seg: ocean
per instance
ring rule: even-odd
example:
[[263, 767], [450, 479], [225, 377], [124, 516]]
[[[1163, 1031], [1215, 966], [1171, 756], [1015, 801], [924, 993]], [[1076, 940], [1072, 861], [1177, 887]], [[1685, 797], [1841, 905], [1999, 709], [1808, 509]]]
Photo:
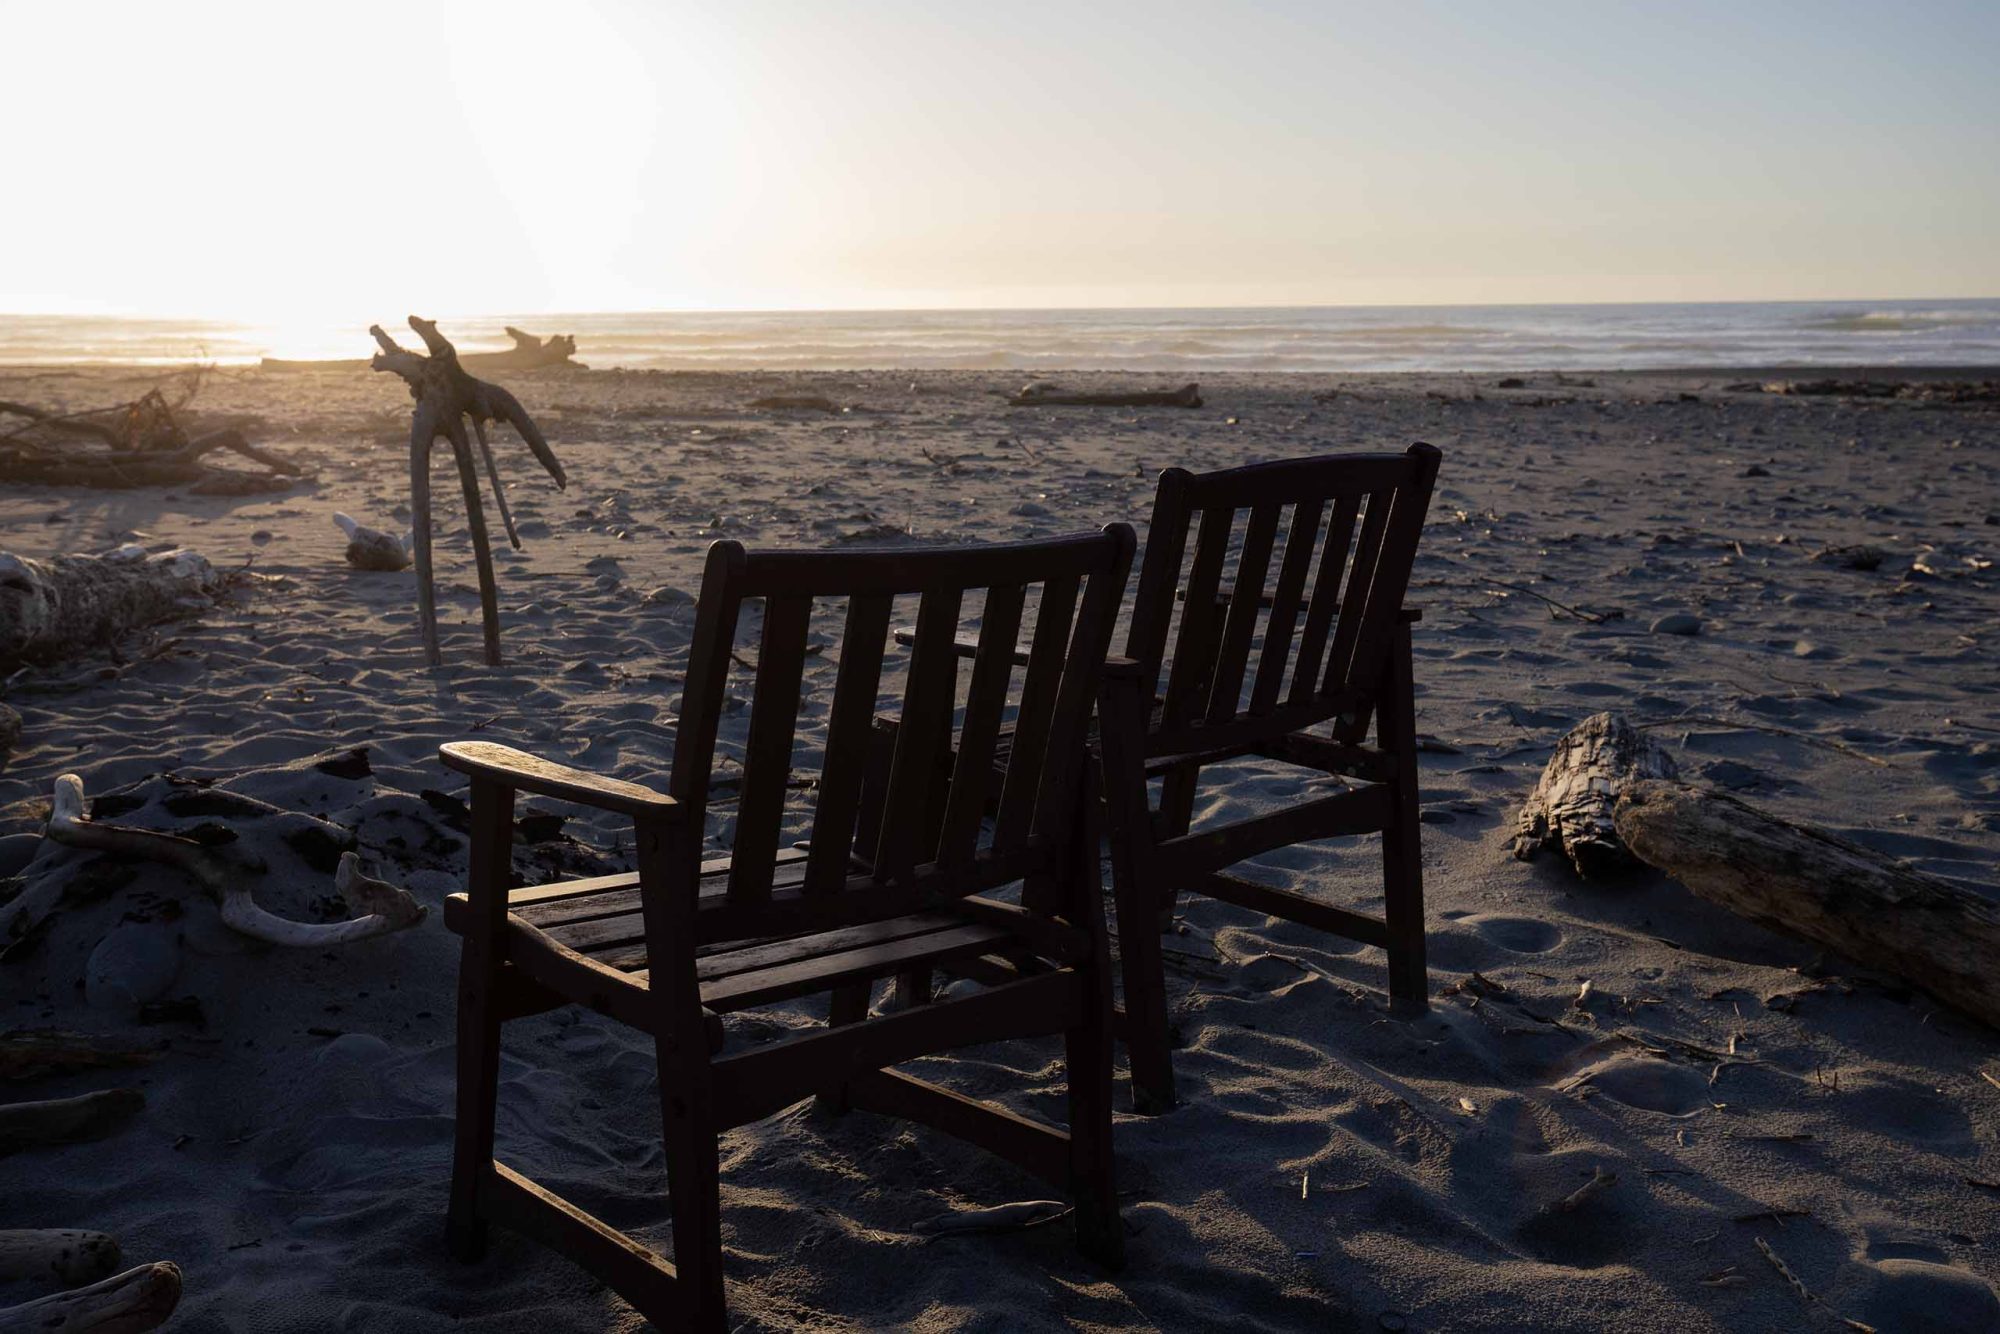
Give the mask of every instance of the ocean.
[[[1204, 309], [580, 313], [439, 318], [462, 352], [505, 348], [508, 323], [539, 334], [572, 333], [587, 366], [684, 370], [783, 369], [909, 369], [1360, 372], [1365, 371], [1528, 371], [1841, 365], [2000, 366], [2000, 299], [1905, 301]], [[260, 357], [364, 357], [374, 349], [363, 325], [276, 326], [212, 321], [0, 314], [0, 364], [255, 364]], [[385, 311], [382, 322], [401, 331], [400, 321]]]

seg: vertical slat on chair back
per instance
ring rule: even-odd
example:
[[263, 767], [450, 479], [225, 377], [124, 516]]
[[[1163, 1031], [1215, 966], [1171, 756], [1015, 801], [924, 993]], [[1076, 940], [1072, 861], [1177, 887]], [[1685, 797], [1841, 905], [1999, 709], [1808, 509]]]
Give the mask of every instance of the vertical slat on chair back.
[[[774, 860], [787, 841], [810, 836], [797, 898], [818, 901], [854, 888], [857, 877], [885, 887], [959, 876], [958, 893], [989, 886], [987, 871], [1061, 839], [1086, 741], [1086, 727], [1129, 567], [1133, 540], [1129, 527], [1115, 524], [1100, 534], [1021, 544], [914, 551], [746, 553], [733, 542], [712, 547], [697, 614], [671, 786], [695, 819], [706, 819], [719, 760], [737, 747], [717, 740], [731, 694], [729, 672], [751, 650], [748, 723], [742, 741], [727, 899], [738, 923], [769, 910], [773, 934], [785, 927], [774, 901]], [[812, 749], [801, 709], [815, 613], [837, 626], [837, 658], [816, 780], [809, 761], [795, 772], [797, 752]], [[900, 702], [883, 705], [884, 688], [902, 653], [889, 642], [899, 599], [917, 605]], [[981, 628], [963, 692], [955, 639], [975, 611]], [[1011, 706], [1015, 740], [1003, 774], [995, 773], [999, 742]], [[754, 645], [737, 643], [740, 620], [754, 628]], [[1030, 638], [1026, 666], [1015, 665], [1016, 644]], [[996, 795], [999, 809], [990, 824], [984, 815]], [[761, 606], [761, 625], [743, 610]]]
[[1291, 460], [1197, 475], [1174, 469], [1162, 474], [1126, 651], [1155, 687], [1163, 727], [1310, 710], [1368, 693], [1378, 685], [1437, 473], [1439, 451], [1420, 443], [1402, 454], [1351, 455]]

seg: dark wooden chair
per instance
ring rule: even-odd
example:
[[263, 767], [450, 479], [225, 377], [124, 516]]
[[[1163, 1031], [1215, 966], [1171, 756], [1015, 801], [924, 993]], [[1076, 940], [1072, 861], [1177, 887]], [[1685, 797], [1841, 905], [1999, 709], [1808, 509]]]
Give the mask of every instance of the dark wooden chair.
[[[1192, 891], [1386, 949], [1391, 997], [1402, 1009], [1424, 1007], [1427, 992], [1409, 626], [1418, 617], [1401, 606], [1440, 462], [1437, 449], [1420, 443], [1403, 454], [1330, 456], [1267, 463], [1198, 475], [1171, 468], [1160, 479], [1124, 657], [1108, 667], [1100, 705], [1101, 746], [1124, 983], [1123, 1033], [1129, 1049], [1135, 1104], [1145, 1112], [1175, 1104], [1160, 939], [1182, 890]], [[1289, 844], [1368, 832], [1381, 832], [1386, 915], [1378, 918], [1225, 873], [1235, 863]], [[1257, 755], [1351, 779], [1353, 786], [1250, 818], [1190, 833], [1192, 811], [1204, 766]], [[1157, 807], [1148, 794], [1152, 778], [1161, 784]], [[1372, 716], [1376, 742], [1364, 745]]]
[[[1109, 1265], [1123, 1256], [1111, 1156], [1111, 967], [1098, 873], [1097, 801], [1084, 757], [1087, 731], [1133, 551], [1131, 528], [1114, 524], [1101, 533], [1024, 544], [915, 551], [750, 553], [726, 540], [711, 547], [699, 600], [669, 793], [591, 775], [496, 744], [461, 741], [441, 748], [443, 763], [472, 777], [469, 889], [446, 900], [446, 924], [462, 934], [457, 1131], [448, 1233], [456, 1254], [477, 1257], [490, 1219], [536, 1236], [592, 1269], [662, 1328], [724, 1328], [717, 1143], [719, 1133], [811, 1096], [924, 1121], [999, 1154], [1072, 1194], [1080, 1248]], [[671, 1262], [493, 1159], [499, 1040], [504, 1021], [575, 1002], [650, 1033], [656, 1045], [674, 1245]], [[962, 1045], [1058, 1033], [1067, 1039], [1070, 1127], [1065, 1131], [887, 1068]], [[512, 807], [516, 791], [581, 803], [632, 819], [637, 873], [509, 890]], [[810, 616], [816, 599], [846, 602], [824, 754], [810, 796], [810, 840], [802, 849], [783, 846]], [[742, 605], [762, 600], [751, 706], [730, 856], [701, 859], [718, 732]], [[801, 1035], [729, 1051], [722, 1015], [817, 994], [830, 995], [830, 1025]], [[894, 598], [918, 596], [917, 630], [899, 710], [877, 717]], [[989, 989], [935, 1001], [928, 986], [937, 964], [984, 958]], [[969, 594], [983, 595], [980, 633], [961, 710], [954, 639]], [[992, 755], [1009, 705], [1025, 744], [996, 776]], [[898, 1007], [870, 1018], [872, 981], [898, 978]], [[1026, 622], [1030, 650], [1016, 687], [1015, 646]]]

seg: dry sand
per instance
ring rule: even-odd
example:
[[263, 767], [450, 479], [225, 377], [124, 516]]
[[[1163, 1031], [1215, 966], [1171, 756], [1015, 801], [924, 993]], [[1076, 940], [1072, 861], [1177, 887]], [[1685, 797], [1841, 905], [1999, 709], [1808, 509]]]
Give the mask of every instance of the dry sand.
[[[2000, 412], [1724, 391], [1752, 374], [1543, 376], [1503, 391], [1491, 376], [1207, 377], [1205, 410], [1009, 409], [1016, 375], [531, 373], [512, 379], [576, 479], [556, 495], [511, 438], [501, 448], [529, 549], [500, 561], [509, 666], [480, 667], [469, 551], [450, 495], [439, 518], [446, 669], [421, 670], [410, 576], [349, 572], [331, 511], [402, 529], [407, 398], [387, 377], [218, 373], [199, 406], [261, 418], [251, 437], [317, 461], [318, 485], [263, 499], [29, 489], [0, 494], [0, 548], [26, 554], [185, 544], [278, 581], [109, 657], [25, 673], [6, 687], [26, 737], [0, 774], [0, 876], [72, 875], [101, 896], [68, 909], [32, 956], [0, 965], [8, 1023], [136, 1034], [167, 1049], [134, 1076], [150, 1106], [114, 1139], [7, 1160], [0, 1226], [83, 1226], [115, 1232], [132, 1261], [171, 1257], [187, 1272], [178, 1330], [630, 1329], [638, 1317], [564, 1258], [504, 1232], [478, 1267], [445, 1258], [455, 941], [439, 923], [322, 953], [246, 950], [175, 873], [150, 867], [113, 892], [35, 834], [53, 777], [74, 769], [95, 797], [166, 769], [350, 825], [368, 862], [435, 906], [463, 868], [436, 744], [472, 731], [637, 781], [664, 781], [702, 551], [717, 536], [771, 545], [1017, 538], [1145, 518], [1156, 471], [1432, 440], [1446, 461], [1416, 578], [1420, 730], [1442, 743], [1422, 771], [1435, 1009], [1410, 1023], [1386, 1015], [1377, 954], [1205, 900], [1188, 907], [1170, 978], [1184, 1107], [1116, 1125], [1131, 1260], [1114, 1278], [1075, 1257], [1066, 1227], [927, 1241], [918, 1225], [948, 1211], [1046, 1195], [1034, 1181], [943, 1136], [861, 1113], [833, 1121], [800, 1106], [725, 1137], [723, 1214], [733, 1317], [744, 1327], [1732, 1330], [2000, 1328], [2000, 1038], [1911, 992], [1736, 919], [1650, 874], [1596, 885], [1507, 854], [1515, 810], [1565, 728], [1607, 707], [1652, 724], [1689, 773], [1991, 893], [2000, 854]], [[668, 1238], [650, 1045], [593, 1014], [557, 1013], [511, 1027], [500, 1124], [502, 1157], [658, 1245]], [[138, 920], [204, 1018], [141, 1027], [79, 981], [99, 941]], [[929, 1076], [1060, 1117], [1060, 1050], [1023, 1041], [925, 1063]], [[1372, 839], [1274, 853], [1259, 873], [1366, 909], [1380, 904]], [[0, 397], [83, 406], [127, 396], [131, 375], [54, 369], [0, 374]], [[1287, 797], [1297, 778], [1248, 763], [1218, 774], [1197, 815], [1232, 816]], [[305, 917], [331, 886], [306, 864], [276, 867], [260, 898]], [[598, 850], [543, 844], [541, 865], [619, 862], [615, 827], [582, 819], [567, 827]], [[1822, 546], [1871, 542], [1889, 554], [1872, 573], [1812, 561]], [[835, 414], [748, 409], [769, 392], [823, 394], [852, 410]], [[343, 779], [301, 761], [361, 745], [373, 772]], [[794, 1005], [736, 1028], [745, 1041], [812, 1021]], [[108, 1082], [77, 1075], [7, 1089], [7, 1096], [61, 1096]], [[1618, 1181], [1569, 1214], [1552, 1207], [1603, 1169]], [[1760, 1237], [1820, 1301], [1804, 1302], [1755, 1245]], [[1648, 632], [1675, 611], [1701, 619], [1695, 637]], [[1504, 584], [1616, 619], [1590, 624]], [[1056, 376], [1079, 387], [1141, 377]]]

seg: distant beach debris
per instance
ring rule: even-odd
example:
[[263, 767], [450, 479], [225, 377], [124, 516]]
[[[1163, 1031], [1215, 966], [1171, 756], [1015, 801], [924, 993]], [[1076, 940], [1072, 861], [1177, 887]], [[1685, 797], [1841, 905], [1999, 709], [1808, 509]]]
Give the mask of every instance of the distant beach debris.
[[1008, 400], [1014, 406], [1089, 406], [1134, 407], [1158, 406], [1194, 409], [1204, 405], [1197, 383], [1188, 383], [1175, 390], [1151, 391], [1084, 392], [1069, 390], [1051, 382], [1040, 381], [1029, 384]]
[[[559, 367], [582, 370], [589, 368], [573, 360], [577, 347], [575, 336], [567, 334], [554, 335], [545, 339], [507, 325], [503, 331], [515, 342], [513, 348], [495, 352], [471, 352], [458, 355], [459, 364], [467, 369], [491, 372], [520, 371]], [[259, 364], [266, 371], [296, 372], [317, 371], [359, 371], [368, 369], [371, 363], [365, 359], [300, 360], [264, 357]]]
[[769, 395], [752, 400], [749, 405], [752, 409], [784, 411], [813, 411], [827, 413], [839, 413], [845, 410], [841, 406], [825, 396], [815, 395]]
[[1949, 404], [2000, 402], [2000, 379], [1972, 380], [1898, 380], [1894, 381], [1820, 379], [1792, 381], [1738, 382], [1725, 387], [1732, 392], [1756, 392], [1784, 396], [1823, 396], [1896, 399]]
[[1813, 554], [1811, 560], [1815, 563], [1831, 565], [1840, 568], [1864, 572], [1875, 571], [1888, 556], [1888, 552], [1877, 546], [1863, 544], [1827, 547]]

